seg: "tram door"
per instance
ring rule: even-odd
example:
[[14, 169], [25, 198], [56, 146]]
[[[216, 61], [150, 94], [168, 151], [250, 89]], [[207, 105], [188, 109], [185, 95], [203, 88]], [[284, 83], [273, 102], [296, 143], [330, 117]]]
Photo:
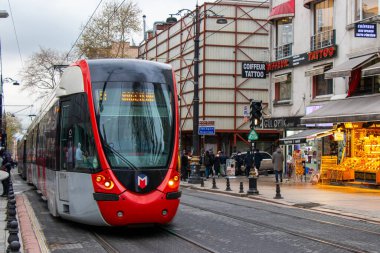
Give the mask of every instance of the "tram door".
[[67, 100], [61, 102], [60, 117], [60, 160], [59, 165], [60, 163], [58, 174], [58, 183], [59, 199], [62, 201], [69, 201], [68, 194], [68, 170], [69, 172], [72, 166], [73, 156], [74, 155], [72, 142], [73, 138], [73, 130], [70, 126], [70, 119], [71, 101]]

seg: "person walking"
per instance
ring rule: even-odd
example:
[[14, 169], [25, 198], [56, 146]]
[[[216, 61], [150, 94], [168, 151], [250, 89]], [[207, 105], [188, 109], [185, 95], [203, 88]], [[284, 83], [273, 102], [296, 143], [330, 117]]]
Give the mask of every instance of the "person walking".
[[284, 157], [282, 151], [280, 147], [277, 147], [277, 150], [273, 153], [272, 157], [272, 161], [275, 173], [276, 183], [278, 183], [278, 176], [280, 176], [280, 182], [282, 182], [282, 177], [283, 167]]
[[253, 164], [253, 157], [249, 150], [248, 150], [244, 160], [245, 166], [245, 173], [246, 177], [248, 177], [252, 166]]
[[239, 150], [236, 156], [235, 155], [236, 167], [235, 176], [239, 176], [241, 173], [241, 167], [244, 161], [242, 160], [241, 153]]
[[224, 153], [223, 151], [220, 151], [218, 152], [220, 156], [221, 170], [221, 172], [222, 176], [226, 176], [226, 162], [227, 158]]
[[215, 176], [219, 177], [219, 174], [222, 175], [221, 170], [221, 158], [220, 151], [218, 151], [218, 152], [214, 159], [214, 166]]
[[10, 177], [10, 173], [12, 167], [13, 161], [9, 152], [5, 151], [3, 157], [2, 164], [2, 169], [4, 169], [9, 175], [6, 179], [2, 180], [3, 192], [1, 196], [3, 197], [7, 197], [8, 196]]
[[181, 180], [186, 181], [187, 179], [187, 171], [189, 164], [189, 160], [187, 155], [186, 150], [183, 150], [181, 157]]
[[207, 180], [212, 172], [212, 163], [211, 159], [212, 159], [210, 154], [207, 150], [204, 156], [204, 159], [205, 173], [206, 178]]
[[261, 165], [262, 157], [259, 151], [259, 149], [255, 149], [253, 157], [254, 161], [254, 165], [257, 170], [258, 173]]

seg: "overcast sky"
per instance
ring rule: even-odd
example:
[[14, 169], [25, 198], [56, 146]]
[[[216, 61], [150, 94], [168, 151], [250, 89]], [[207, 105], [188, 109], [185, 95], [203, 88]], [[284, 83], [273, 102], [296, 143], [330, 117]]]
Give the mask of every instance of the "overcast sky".
[[[3, 67], [2, 72], [3, 78], [10, 77], [19, 81], [22, 85], [19, 73], [23, 65], [32, 54], [39, 51], [39, 47], [55, 49], [64, 52], [70, 49], [80, 33], [81, 25], [85, 25], [101, 0], [5, 0], [0, 2], [0, 10], [5, 10], [9, 13], [9, 17], [0, 20], [0, 31], [2, 62]], [[175, 13], [177, 10], [185, 8], [194, 10], [197, 0], [134, 0], [146, 16], [147, 26], [148, 29], [152, 28], [153, 22], [166, 20], [170, 13]], [[19, 86], [14, 86], [9, 83], [4, 83], [4, 107], [7, 112], [16, 112], [25, 108], [23, 105], [30, 105], [34, 102], [27, 93], [21, 91]], [[26, 115], [36, 113], [39, 105], [32, 107], [15, 114], [22, 119], [24, 128], [31, 122]], [[140, 43], [142, 39], [142, 33], [134, 39], [136, 43]], [[103, 0], [101, 5], [97, 11], [98, 13], [102, 7], [108, 0]], [[18, 48], [14, 29], [14, 25], [16, 31], [19, 44]], [[198, 0], [200, 5], [206, 1]], [[19, 53], [20, 48], [21, 57]]]

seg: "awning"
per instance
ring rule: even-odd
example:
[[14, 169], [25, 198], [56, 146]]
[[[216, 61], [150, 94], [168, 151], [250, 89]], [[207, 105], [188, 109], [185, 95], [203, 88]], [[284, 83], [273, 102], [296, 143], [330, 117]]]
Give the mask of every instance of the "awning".
[[321, 135], [326, 136], [326, 133], [331, 134], [332, 134], [332, 129], [308, 129], [299, 133], [280, 139], [280, 144], [283, 145], [289, 145], [305, 143], [307, 139], [312, 139], [317, 138]]
[[273, 79], [274, 83], [277, 83], [286, 81], [288, 79], [288, 75], [290, 74], [282, 74], [284, 75], [275, 76]]
[[359, 122], [380, 121], [380, 95], [370, 95], [368, 96], [356, 97], [352, 97], [340, 100], [330, 101], [328, 104], [324, 105], [319, 109], [301, 118], [301, 124], [335, 123], [354, 122]]
[[286, 17], [294, 17], [295, 11], [295, 0], [290, 0], [286, 2], [278, 5], [272, 8], [272, 10], [269, 15], [268, 20], [274, 20]]
[[305, 75], [306, 77], [311, 76], [321, 75], [321, 74], [325, 73], [325, 69], [331, 67], [332, 64], [330, 63], [331, 64], [320, 65], [322, 66], [317, 66], [313, 68], [306, 71], [305, 70]]
[[362, 76], [369, 76], [380, 75], [380, 62], [378, 63], [377, 63], [368, 67], [363, 69], [362, 72]]
[[314, 3], [312, 2], [317, 2], [322, 0], [304, 0], [303, 3], [304, 7], [310, 9], [310, 4]]
[[338, 77], [346, 77], [346, 76], [350, 77], [351, 75], [351, 71], [359, 67], [376, 57], [377, 57], [376, 54], [370, 54], [372, 55], [367, 55], [355, 58], [353, 58], [342, 64], [341, 64], [326, 72], [325, 73], [325, 79], [330, 79]]

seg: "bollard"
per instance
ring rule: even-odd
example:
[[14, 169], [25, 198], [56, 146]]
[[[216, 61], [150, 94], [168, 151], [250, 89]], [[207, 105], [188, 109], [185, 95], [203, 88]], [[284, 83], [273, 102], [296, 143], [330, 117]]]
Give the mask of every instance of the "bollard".
[[248, 195], [254, 195], [259, 194], [259, 191], [257, 189], [257, 176], [256, 170], [251, 170], [248, 178], [249, 180], [249, 188], [247, 192]]
[[216, 185], [216, 181], [214, 176], [212, 179], [212, 189], [219, 189]]
[[251, 175], [248, 177], [249, 181], [249, 188], [247, 192], [248, 195], [255, 195], [259, 194], [259, 191], [257, 189], [257, 177], [256, 177], [252, 175]]
[[243, 182], [240, 182], [240, 189], [239, 193], [244, 193], [243, 184]]
[[232, 191], [232, 189], [230, 187], [230, 182], [228, 177], [225, 179], [227, 180], [226, 183], [226, 190], [224, 191]]
[[282, 195], [281, 197], [280, 189], [280, 185], [277, 181], [276, 186], [276, 194], [274, 198], [275, 199], [283, 199]]
[[12, 241], [9, 246], [10, 250], [9, 252], [12, 253], [20, 253], [21, 244], [17, 241]]
[[10, 252], [10, 247], [11, 243], [15, 241], [19, 242], [18, 231], [18, 222], [15, 220], [10, 223], [9, 231], [9, 235], [8, 240], [7, 239], [9, 246], [8, 244], [7, 252]]
[[201, 187], [204, 187], [204, 178], [201, 178]]

